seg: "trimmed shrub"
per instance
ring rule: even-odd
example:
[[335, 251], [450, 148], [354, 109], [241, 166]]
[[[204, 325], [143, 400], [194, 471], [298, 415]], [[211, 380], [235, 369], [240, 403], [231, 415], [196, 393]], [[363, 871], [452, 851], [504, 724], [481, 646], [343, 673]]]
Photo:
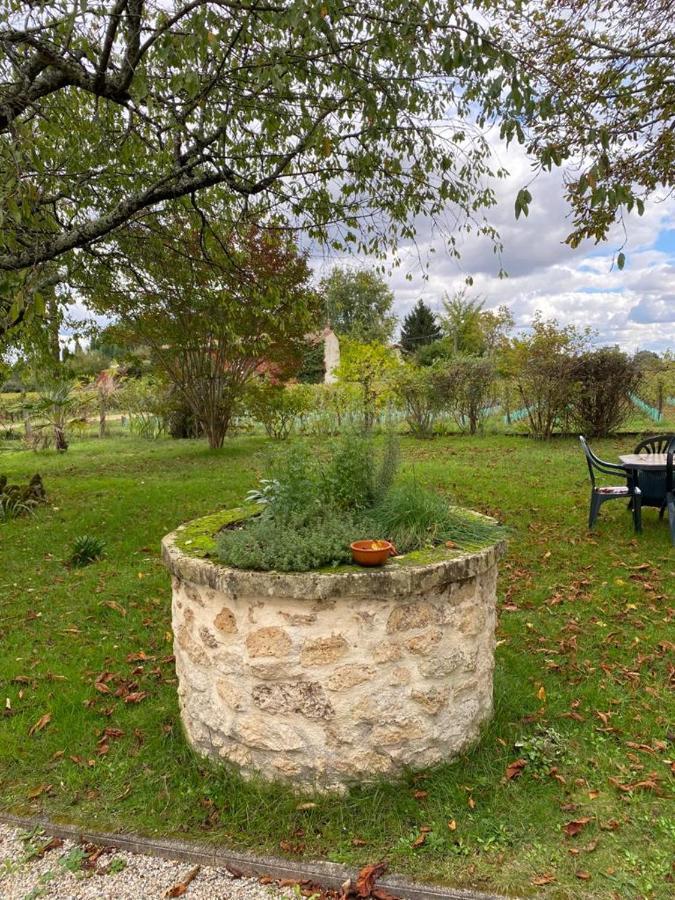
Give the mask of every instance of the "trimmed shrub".
[[407, 423], [413, 436], [420, 438], [432, 438], [436, 419], [443, 409], [447, 398], [441, 388], [437, 367], [417, 367], [410, 365], [405, 365], [397, 372], [394, 384], [396, 395], [403, 408]]
[[603, 437], [616, 431], [628, 417], [631, 411], [630, 393], [636, 391], [640, 380], [640, 373], [635, 361], [617, 348], [602, 348], [583, 353], [576, 359], [575, 370], [576, 388], [571, 399], [571, 419], [575, 428], [588, 437]]

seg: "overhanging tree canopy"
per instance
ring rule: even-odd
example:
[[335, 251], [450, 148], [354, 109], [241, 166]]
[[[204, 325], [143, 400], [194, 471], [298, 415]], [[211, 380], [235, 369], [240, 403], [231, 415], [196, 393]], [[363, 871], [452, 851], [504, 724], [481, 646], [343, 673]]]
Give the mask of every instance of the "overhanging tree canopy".
[[[258, 222], [273, 210], [324, 243], [378, 255], [415, 236], [415, 219], [441, 217], [448, 208], [458, 227], [474, 219], [494, 237], [479, 213], [495, 199], [486, 182], [488, 147], [475, 126], [497, 121], [504, 137], [527, 142], [541, 165], [562, 164], [570, 153], [579, 167], [569, 186], [577, 217], [571, 240], [603, 236], [623, 205], [644, 202], [639, 190], [672, 183], [672, 32], [664, 0], [584, 0], [507, 0], [355, 0], [351, 2], [291, 0], [59, 0], [44, 4], [5, 0], [0, 15], [0, 271], [21, 273], [10, 283], [11, 304], [0, 303], [0, 334], [18, 320], [38, 296], [35, 267], [99, 240], [150, 209], [182, 197], [216, 193], [230, 227], [254, 204]], [[517, 212], [527, 212], [529, 189], [518, 195]]]
[[491, 46], [489, 29], [475, 21], [464, 4], [401, 0], [307, 3], [303, 0], [188, 0], [165, 3], [136, 0], [59, 0], [45, 5], [8, 0], [8, 13], [0, 26], [0, 110], [3, 228], [0, 244], [0, 269], [23, 269], [99, 239], [145, 209], [175, 198], [219, 186], [228, 202], [231, 221], [255, 199], [260, 220], [266, 211], [282, 209], [315, 237], [328, 239], [330, 226], [339, 222], [345, 227], [330, 231], [331, 241], [373, 253], [414, 232], [409, 220], [416, 214], [439, 214], [450, 200], [467, 217], [492, 199], [480, 182], [486, 171], [485, 146], [469, 128], [460, 125], [477, 99], [485, 116], [498, 114], [498, 93], [487, 90], [497, 76], [515, 68], [511, 54]]

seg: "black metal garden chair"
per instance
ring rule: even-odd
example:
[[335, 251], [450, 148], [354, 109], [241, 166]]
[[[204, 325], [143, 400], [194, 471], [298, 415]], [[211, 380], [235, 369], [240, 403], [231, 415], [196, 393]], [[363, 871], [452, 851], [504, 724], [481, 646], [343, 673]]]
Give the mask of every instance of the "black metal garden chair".
[[[659, 509], [659, 519], [663, 518], [666, 508], [666, 479], [663, 472], [651, 472], [642, 469], [640, 476], [641, 503], [643, 507], [654, 507]], [[644, 439], [638, 443], [633, 452], [637, 454], [666, 454], [669, 447], [675, 439], [675, 433], [653, 435]]]
[[[637, 532], [641, 532], [641, 492], [634, 479], [622, 466], [602, 460], [593, 453], [584, 437], [580, 436], [579, 440], [586, 457], [592, 487], [591, 494], [588, 528], [592, 529], [598, 516], [602, 504], [609, 500], [627, 498], [631, 501], [634, 527]], [[600, 485], [596, 483], [596, 474], [619, 476], [625, 483], [621, 485]]]
[[669, 445], [675, 440], [675, 432], [668, 434], [663, 434], [653, 435], [644, 439], [638, 443], [633, 452], [636, 454], [660, 454], [667, 453]]

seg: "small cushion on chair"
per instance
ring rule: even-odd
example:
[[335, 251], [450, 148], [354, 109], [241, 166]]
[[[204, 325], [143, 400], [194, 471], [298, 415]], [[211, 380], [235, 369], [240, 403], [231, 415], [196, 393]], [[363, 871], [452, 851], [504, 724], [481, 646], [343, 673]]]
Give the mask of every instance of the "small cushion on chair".
[[631, 492], [629, 488], [625, 486], [604, 486], [596, 489], [597, 493], [604, 494], [620, 495], [624, 495], [628, 496]]

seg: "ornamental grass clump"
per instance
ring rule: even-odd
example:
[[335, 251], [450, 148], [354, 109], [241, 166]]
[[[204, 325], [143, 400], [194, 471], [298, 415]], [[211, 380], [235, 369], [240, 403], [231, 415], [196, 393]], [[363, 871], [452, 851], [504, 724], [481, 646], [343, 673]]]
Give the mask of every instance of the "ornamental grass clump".
[[384, 539], [391, 541], [401, 553], [438, 546], [447, 541], [470, 548], [495, 540], [499, 528], [488, 519], [450, 506], [445, 498], [409, 479], [396, 483], [399, 458], [397, 437], [392, 433], [387, 435], [383, 449], [378, 452], [372, 439], [359, 434], [349, 434], [337, 440], [324, 460], [311, 455], [300, 445], [290, 448], [278, 458], [273, 477], [261, 480], [259, 489], [248, 493], [247, 500], [257, 502], [263, 508], [259, 514], [224, 530], [218, 538], [218, 555], [223, 562], [233, 567], [264, 571], [305, 571], [340, 565], [351, 561], [350, 543], [357, 540]]
[[74, 540], [72, 552], [67, 562], [70, 567], [75, 568], [82, 568], [105, 557], [105, 542], [97, 536], [85, 534], [79, 536]]
[[413, 479], [408, 479], [390, 488], [383, 500], [373, 509], [372, 517], [377, 533], [385, 535], [395, 546], [400, 554], [438, 545], [450, 541], [470, 550], [494, 540], [498, 526], [487, 518], [469, 511], [450, 506], [445, 498], [421, 486]]

